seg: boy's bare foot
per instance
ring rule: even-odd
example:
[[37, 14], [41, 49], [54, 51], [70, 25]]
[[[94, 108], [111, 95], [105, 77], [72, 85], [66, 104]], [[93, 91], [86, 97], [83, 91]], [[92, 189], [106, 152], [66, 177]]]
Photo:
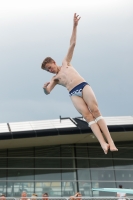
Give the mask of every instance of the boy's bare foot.
[[119, 150], [115, 147], [111, 148], [110, 146], [110, 151], [117, 151]]
[[118, 151], [118, 150], [115, 145], [113, 141], [109, 143], [110, 149], [110, 151]]
[[110, 146], [109, 144], [105, 143], [106, 144], [102, 145], [102, 148], [105, 154], [107, 154]]
[[113, 142], [111, 142], [110, 144], [109, 142], [110, 147], [110, 151], [118, 151], [118, 150]]

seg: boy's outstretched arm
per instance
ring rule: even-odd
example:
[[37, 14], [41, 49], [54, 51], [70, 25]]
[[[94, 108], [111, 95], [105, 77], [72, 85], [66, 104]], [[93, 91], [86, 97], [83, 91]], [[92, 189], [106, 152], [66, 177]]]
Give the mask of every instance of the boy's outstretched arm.
[[70, 46], [68, 50], [68, 52], [64, 60], [65, 61], [66, 61], [69, 66], [73, 55], [73, 54], [76, 43], [77, 28], [78, 23], [80, 19], [79, 14], [78, 16], [75, 12], [73, 20], [73, 26], [72, 35], [70, 41]]

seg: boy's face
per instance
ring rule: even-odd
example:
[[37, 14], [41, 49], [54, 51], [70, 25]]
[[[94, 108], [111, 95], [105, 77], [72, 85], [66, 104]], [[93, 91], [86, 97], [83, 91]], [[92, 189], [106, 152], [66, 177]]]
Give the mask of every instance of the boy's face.
[[0, 197], [0, 200], [6, 200], [6, 197], [4, 195]]
[[23, 192], [22, 191], [21, 197], [27, 197], [27, 193]]
[[52, 62], [46, 64], [45, 66], [45, 70], [51, 73], [52, 73], [56, 74], [57, 72], [57, 66], [55, 62], [56, 61], [52, 61]]
[[48, 200], [48, 195], [44, 194], [43, 195], [43, 200]]
[[82, 195], [80, 194], [77, 195], [78, 199], [76, 200], [81, 200]]

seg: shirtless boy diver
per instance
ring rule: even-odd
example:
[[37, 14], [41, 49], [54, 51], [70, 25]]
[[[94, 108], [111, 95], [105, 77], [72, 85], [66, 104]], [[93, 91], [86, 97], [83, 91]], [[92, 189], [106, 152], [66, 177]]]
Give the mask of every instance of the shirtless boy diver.
[[[63, 60], [62, 62], [62, 66], [58, 66], [54, 60], [50, 57], [45, 58], [41, 66], [42, 69], [54, 74], [55, 74], [51, 80], [50, 82], [45, 83], [43, 87], [45, 94], [50, 94], [50, 93], [54, 87], [58, 84], [63, 86], [66, 87], [69, 92], [70, 97], [74, 105], [77, 110], [84, 118], [88, 123], [89, 126], [99, 141], [102, 148], [105, 154], [107, 154], [108, 150], [113, 151], [118, 151], [112, 139], [106, 124], [102, 116], [101, 115], [95, 95], [92, 89], [88, 83], [80, 75], [73, 67], [70, 62], [71, 62], [74, 50], [76, 43], [76, 36], [78, 23], [80, 19], [79, 15], [75, 14], [74, 14], [72, 35], [70, 40], [70, 44], [67, 55], [66, 56]], [[105, 141], [104, 137], [106, 138], [107, 142]]]

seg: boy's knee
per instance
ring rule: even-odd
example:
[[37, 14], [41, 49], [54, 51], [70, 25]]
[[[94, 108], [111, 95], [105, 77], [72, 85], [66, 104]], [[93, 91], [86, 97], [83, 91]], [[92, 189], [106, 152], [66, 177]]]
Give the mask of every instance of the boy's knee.
[[91, 121], [93, 117], [91, 113], [83, 113], [82, 115], [86, 121]]
[[95, 118], [101, 115], [99, 110], [97, 106], [92, 109], [91, 110], [92, 114]]

